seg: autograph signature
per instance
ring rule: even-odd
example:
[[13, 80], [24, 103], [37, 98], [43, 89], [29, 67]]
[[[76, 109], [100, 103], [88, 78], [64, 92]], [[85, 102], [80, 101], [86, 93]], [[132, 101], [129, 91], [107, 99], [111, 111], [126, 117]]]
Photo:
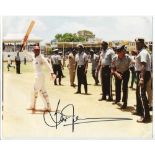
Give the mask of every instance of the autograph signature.
[[[49, 113], [45, 112], [43, 114], [43, 118], [46, 125], [50, 127], [56, 127], [54, 128], [58, 129], [58, 126], [62, 124], [63, 123], [64, 123], [63, 126], [72, 126], [72, 132], [74, 132], [75, 125], [79, 124], [92, 123], [98, 122], [111, 121], [118, 121], [129, 120], [133, 120], [130, 118], [122, 118], [106, 117], [100, 117], [94, 118], [96, 117], [91, 118], [93, 117], [87, 118], [79, 118], [79, 116], [76, 116], [75, 113], [74, 105], [73, 104], [69, 104], [62, 108], [62, 110], [59, 110], [60, 101], [59, 99], [56, 110], [55, 112], [47, 112]], [[71, 113], [70, 115], [67, 114], [66, 116], [65, 111]]]

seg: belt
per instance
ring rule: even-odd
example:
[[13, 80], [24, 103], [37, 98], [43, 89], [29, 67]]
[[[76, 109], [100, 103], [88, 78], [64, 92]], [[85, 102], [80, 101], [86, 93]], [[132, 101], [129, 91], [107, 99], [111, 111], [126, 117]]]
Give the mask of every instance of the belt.
[[84, 67], [84, 65], [78, 65], [79, 68]]
[[104, 65], [102, 68], [110, 67], [110, 65]]
[[[141, 73], [141, 71], [136, 71], [137, 73]], [[147, 72], [152, 72], [150, 71], [144, 71]]]
[[117, 72], [121, 74], [125, 74], [124, 73], [129, 71], [129, 69], [125, 70], [124, 72], [118, 71]]
[[111, 66], [109, 65], [103, 65], [103, 67], [102, 68]]

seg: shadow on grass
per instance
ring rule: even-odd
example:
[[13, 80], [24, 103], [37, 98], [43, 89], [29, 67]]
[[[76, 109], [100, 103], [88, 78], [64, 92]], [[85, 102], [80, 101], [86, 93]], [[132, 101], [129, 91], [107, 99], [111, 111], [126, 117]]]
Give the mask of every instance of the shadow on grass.
[[93, 95], [89, 93], [86, 93], [88, 94], [83, 93], [80, 94], [83, 95]]
[[120, 109], [121, 111], [128, 112], [132, 112], [136, 109], [132, 106], [127, 106], [127, 108], [125, 109], [121, 109], [122, 105], [121, 103], [116, 104], [120, 107], [116, 109]]

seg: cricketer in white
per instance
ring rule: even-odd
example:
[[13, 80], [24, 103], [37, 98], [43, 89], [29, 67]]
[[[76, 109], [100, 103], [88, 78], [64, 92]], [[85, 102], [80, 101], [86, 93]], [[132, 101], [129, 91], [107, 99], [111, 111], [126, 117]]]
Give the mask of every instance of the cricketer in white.
[[44, 101], [44, 109], [42, 110], [47, 111], [51, 111], [51, 108], [48, 95], [46, 90], [45, 87], [45, 78], [42, 68], [43, 65], [45, 65], [48, 69], [51, 75], [53, 80], [56, 78], [55, 73], [54, 75], [53, 70], [51, 66], [48, 62], [46, 58], [42, 55], [40, 54], [40, 50], [39, 46], [35, 46], [33, 50], [34, 54], [32, 54], [28, 52], [24, 51], [24, 54], [28, 55], [32, 55], [31, 56], [33, 60], [33, 64], [35, 76], [34, 85], [33, 89], [31, 105], [29, 109], [30, 110], [35, 111], [36, 109], [36, 103], [38, 96], [39, 91], [42, 96]]

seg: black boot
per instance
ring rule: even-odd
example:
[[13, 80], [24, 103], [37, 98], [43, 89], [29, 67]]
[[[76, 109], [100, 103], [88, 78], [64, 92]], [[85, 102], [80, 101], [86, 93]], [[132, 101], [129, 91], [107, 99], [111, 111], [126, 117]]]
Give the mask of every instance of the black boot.
[[106, 100], [110, 102], [111, 101], [113, 101], [113, 99], [110, 95], [109, 98]]
[[121, 109], [126, 109], [127, 107], [127, 102], [124, 102], [122, 106], [121, 105]]
[[99, 99], [97, 100], [100, 101], [106, 100], [106, 96], [103, 96]]

